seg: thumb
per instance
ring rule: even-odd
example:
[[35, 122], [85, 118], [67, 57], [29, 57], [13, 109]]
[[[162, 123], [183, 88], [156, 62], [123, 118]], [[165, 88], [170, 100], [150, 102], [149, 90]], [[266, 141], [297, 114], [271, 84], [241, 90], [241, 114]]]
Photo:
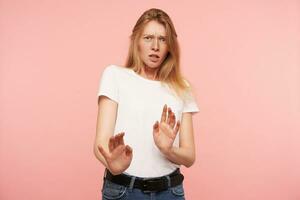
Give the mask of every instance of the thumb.
[[126, 152], [126, 156], [128, 156], [132, 155], [132, 148], [128, 145], [126, 145], [126, 150], [125, 148]]
[[153, 126], [153, 128], [156, 132], [158, 130], [159, 126], [159, 122], [157, 120]]
[[100, 144], [98, 147], [99, 151], [103, 156], [106, 160], [109, 155], [108, 154]]

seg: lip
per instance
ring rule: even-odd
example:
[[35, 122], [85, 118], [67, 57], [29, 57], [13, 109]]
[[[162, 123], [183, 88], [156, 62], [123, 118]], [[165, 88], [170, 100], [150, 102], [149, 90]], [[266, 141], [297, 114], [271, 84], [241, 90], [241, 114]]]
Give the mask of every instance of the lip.
[[153, 55], [158, 56], [156, 57], [160, 58], [160, 56], [156, 54], [149, 54], [149, 58], [150, 57]]

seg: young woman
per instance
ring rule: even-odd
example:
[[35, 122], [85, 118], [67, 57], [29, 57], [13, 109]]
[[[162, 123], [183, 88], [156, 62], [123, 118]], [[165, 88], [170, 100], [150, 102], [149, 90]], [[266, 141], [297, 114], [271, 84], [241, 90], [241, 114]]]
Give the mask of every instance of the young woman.
[[191, 86], [188, 81], [184, 79], [180, 71], [179, 60], [179, 48], [176, 31], [170, 18], [165, 12], [159, 9], [152, 8], [144, 12], [135, 25], [132, 32], [128, 57], [125, 66], [110, 65], [105, 68], [99, 83], [97, 128], [94, 150], [95, 155], [106, 168], [103, 178], [102, 199], [128, 199], [132, 200], [157, 199], [167, 200], [172, 199], [184, 199], [183, 176], [180, 171], [181, 164], [187, 167], [192, 166], [195, 160], [195, 151], [192, 119], [192, 115], [199, 111], [198, 107], [194, 99]]

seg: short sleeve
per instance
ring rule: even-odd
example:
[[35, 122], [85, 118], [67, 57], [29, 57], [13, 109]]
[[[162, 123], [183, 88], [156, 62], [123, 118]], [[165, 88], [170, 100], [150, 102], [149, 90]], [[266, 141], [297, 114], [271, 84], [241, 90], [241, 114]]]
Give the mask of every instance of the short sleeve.
[[190, 113], [195, 114], [199, 112], [199, 108], [197, 104], [196, 100], [193, 94], [191, 93], [193, 92], [189, 92], [188, 94], [188, 98], [184, 101], [182, 113], [187, 112], [192, 112]]
[[102, 95], [107, 97], [113, 100], [118, 103], [119, 101], [119, 91], [116, 76], [116, 70], [113, 65], [108, 65], [103, 71], [101, 77], [99, 81], [98, 92], [98, 98]]

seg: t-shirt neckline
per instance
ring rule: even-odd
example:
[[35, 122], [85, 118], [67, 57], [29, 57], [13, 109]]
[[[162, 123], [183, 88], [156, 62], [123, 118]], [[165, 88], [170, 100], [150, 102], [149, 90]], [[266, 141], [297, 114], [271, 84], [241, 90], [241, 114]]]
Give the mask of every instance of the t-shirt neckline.
[[161, 81], [157, 80], [152, 80], [145, 78], [137, 73], [132, 69], [130, 69], [130, 71], [133, 75], [146, 82], [152, 83], [155, 84], [161, 84]]

